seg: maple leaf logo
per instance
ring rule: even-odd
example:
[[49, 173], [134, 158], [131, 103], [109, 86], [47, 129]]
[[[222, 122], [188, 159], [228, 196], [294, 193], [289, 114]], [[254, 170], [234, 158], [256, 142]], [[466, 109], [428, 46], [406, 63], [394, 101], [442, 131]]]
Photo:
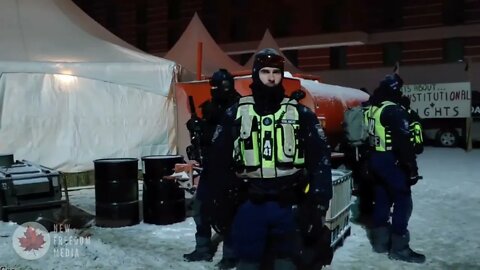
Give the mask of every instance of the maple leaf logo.
[[43, 234], [39, 233], [38, 234], [35, 228], [28, 226], [24, 234], [24, 237], [19, 237], [18, 239], [22, 248], [24, 248], [24, 251], [28, 251], [37, 250], [41, 249], [46, 242], [45, 242]]

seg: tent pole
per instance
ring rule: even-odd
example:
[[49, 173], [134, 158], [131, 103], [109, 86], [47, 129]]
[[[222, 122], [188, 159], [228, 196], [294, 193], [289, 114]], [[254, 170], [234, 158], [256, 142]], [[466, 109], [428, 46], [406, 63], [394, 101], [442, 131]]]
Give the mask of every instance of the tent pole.
[[202, 78], [202, 65], [203, 51], [202, 42], [198, 42], [197, 47], [197, 71], [196, 69], [197, 76], [197, 80], [201, 80]]

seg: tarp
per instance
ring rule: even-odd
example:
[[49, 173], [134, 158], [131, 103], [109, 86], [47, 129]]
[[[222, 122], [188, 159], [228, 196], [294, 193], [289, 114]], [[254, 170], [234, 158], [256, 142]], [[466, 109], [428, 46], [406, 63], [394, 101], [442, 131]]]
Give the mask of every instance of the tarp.
[[65, 172], [74, 172], [93, 169], [93, 159], [119, 157], [140, 157], [144, 155], [175, 153], [175, 114], [171, 91], [175, 73], [175, 62], [146, 54], [114, 36], [90, 18], [69, 0], [1, 0], [0, 7], [0, 154], [14, 153], [15, 159], [24, 159]]
[[[265, 48], [271, 48], [276, 50], [281, 56], [285, 58], [285, 65], [284, 70], [289, 72], [292, 73], [300, 73], [301, 71], [292, 64], [285, 55], [281, 52], [280, 48], [268, 29], [267, 29], [264, 34], [264, 35], [257, 48], [256, 52], [257, 52]], [[247, 70], [252, 68], [255, 54], [254, 54], [244, 66]]]
[[220, 68], [224, 68], [233, 73], [243, 71], [243, 67], [228, 56], [218, 45], [209, 33], [201, 21], [196, 12], [192, 19], [180, 38], [164, 57], [173, 61], [185, 68], [193, 74], [196, 74], [197, 68], [197, 45], [200, 41], [202, 44], [202, 76], [210, 76]]

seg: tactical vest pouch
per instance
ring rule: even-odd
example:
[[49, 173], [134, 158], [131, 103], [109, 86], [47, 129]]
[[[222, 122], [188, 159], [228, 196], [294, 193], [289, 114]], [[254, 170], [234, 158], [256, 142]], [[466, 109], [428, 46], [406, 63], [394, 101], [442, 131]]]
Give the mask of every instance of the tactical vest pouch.
[[[296, 151], [296, 147], [295, 130], [293, 125], [291, 124], [279, 124], [277, 130], [277, 138], [281, 138], [283, 146], [283, 154], [284, 158], [283, 162], [292, 162]], [[276, 149], [282, 149], [280, 148], [276, 147], [278, 148]]]
[[247, 167], [254, 168], [260, 166], [260, 159], [259, 154], [256, 150], [254, 146], [258, 146], [258, 123], [257, 118], [249, 115], [242, 115], [241, 119], [242, 123], [240, 130], [239, 142], [242, 151], [239, 153], [243, 153], [243, 159], [248, 164], [243, 164]]

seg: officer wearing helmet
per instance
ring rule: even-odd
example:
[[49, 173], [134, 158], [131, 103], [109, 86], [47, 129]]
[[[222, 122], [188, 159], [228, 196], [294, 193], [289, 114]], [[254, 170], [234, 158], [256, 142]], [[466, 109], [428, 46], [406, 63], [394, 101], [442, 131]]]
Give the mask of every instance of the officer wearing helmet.
[[[212, 75], [210, 82], [211, 90], [211, 100], [206, 101], [200, 105], [203, 117], [200, 122], [201, 135], [200, 142], [201, 152], [204, 156], [202, 165], [205, 169], [202, 172], [195, 196], [193, 202], [193, 215], [196, 226], [196, 232], [195, 236], [196, 242], [195, 251], [184, 255], [185, 261], [211, 261], [214, 255], [214, 252], [211, 240], [212, 233], [211, 232], [212, 227], [211, 220], [212, 215], [210, 202], [211, 192], [211, 181], [208, 174], [208, 152], [214, 131], [226, 109], [238, 101], [240, 96], [235, 89], [233, 76], [226, 69], [220, 69]], [[236, 261], [233, 251], [229, 246], [229, 237], [227, 236], [224, 240], [223, 256], [221, 260], [217, 265], [220, 269], [230, 269], [235, 267]], [[187, 127], [192, 128], [192, 124], [187, 122]]]
[[[216, 180], [215, 187], [221, 187], [220, 193], [228, 193], [238, 185], [246, 189], [246, 198], [238, 207], [231, 229], [233, 243], [239, 262], [237, 270], [260, 269], [267, 243], [271, 243], [274, 254], [274, 269], [295, 269], [292, 259], [294, 251], [293, 239], [297, 226], [294, 219], [293, 206], [302, 200], [311, 205], [314, 212], [310, 213], [309, 218], [324, 219], [332, 194], [330, 158], [330, 149], [323, 130], [314, 113], [294, 99], [285, 97], [285, 91], [282, 85], [284, 66], [284, 58], [272, 49], [264, 49], [256, 53], [252, 71], [252, 95], [240, 98], [239, 102], [227, 110], [223, 120], [216, 130], [210, 154], [216, 161], [210, 163], [212, 178]], [[304, 188], [308, 182], [310, 190], [305, 195]], [[226, 179], [234, 179], [230, 182], [222, 181]], [[318, 225], [318, 221], [311, 224]], [[235, 177], [231, 177], [232, 171]]]
[[[411, 188], [419, 179], [415, 153], [413, 145], [410, 141], [409, 120], [407, 112], [401, 107], [402, 87], [404, 80], [396, 73], [386, 76], [375, 90], [370, 100], [372, 105], [366, 113], [368, 124], [370, 149], [369, 166], [376, 179], [375, 188], [375, 202], [373, 218], [372, 241], [373, 251], [380, 253], [388, 253], [391, 259], [417, 263], [425, 262], [425, 256], [414, 251], [409, 246], [410, 236], [407, 228], [413, 205], [412, 201]], [[393, 205], [392, 219], [390, 223], [390, 210]]]

